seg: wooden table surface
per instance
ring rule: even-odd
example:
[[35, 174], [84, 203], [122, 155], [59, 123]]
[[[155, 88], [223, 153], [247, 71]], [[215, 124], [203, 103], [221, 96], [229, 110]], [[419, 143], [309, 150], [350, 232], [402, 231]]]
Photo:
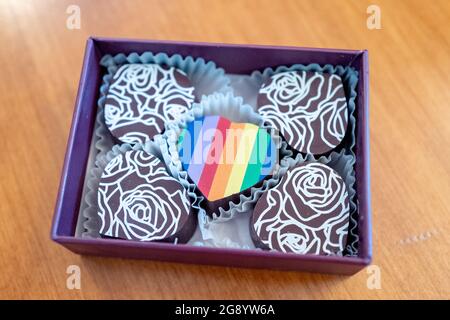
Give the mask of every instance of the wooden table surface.
[[[171, 1], [82, 1], [13, 0], [0, 2], [0, 179], [0, 298], [276, 298], [450, 298], [450, 1], [312, 1], [236, 0]], [[364, 270], [350, 277], [290, 272], [229, 268], [79, 256], [50, 241], [49, 233], [82, 62], [85, 41], [89, 35], [116, 37], [360, 49], [368, 49], [370, 57], [370, 117], [374, 263], [381, 271], [381, 290], [367, 287], [368, 272]], [[69, 290], [66, 286], [66, 267], [77, 264], [81, 271], [81, 290]], [[71, 4], [77, 4], [82, 12], [80, 29], [68, 29], [66, 8]], [[381, 29], [367, 29], [367, 6], [377, 4], [381, 11]]]

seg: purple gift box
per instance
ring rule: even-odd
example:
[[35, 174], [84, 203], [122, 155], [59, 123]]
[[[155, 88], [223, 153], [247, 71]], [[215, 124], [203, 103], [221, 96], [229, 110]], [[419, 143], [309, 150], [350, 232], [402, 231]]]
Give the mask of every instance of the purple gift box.
[[[188, 263], [293, 270], [342, 274], [354, 274], [370, 263], [372, 254], [371, 231], [369, 143], [368, 98], [368, 52], [364, 50], [340, 50], [269, 46], [239, 45], [183, 42], [93, 38], [88, 38], [79, 86], [55, 210], [51, 234], [52, 239], [76, 253], [90, 255], [97, 255], [159, 260]], [[304, 64], [316, 63], [322, 65], [328, 64], [350, 66], [359, 72], [355, 113], [356, 119], [356, 185], [359, 215], [359, 252], [357, 257], [348, 257], [288, 254], [279, 252], [258, 250], [200, 247], [191, 245], [104, 239], [92, 239], [75, 237], [75, 231], [80, 205], [87, 164], [94, 127], [99, 91], [103, 72], [99, 64], [100, 58], [106, 54], [128, 53], [135, 52], [140, 53], [145, 51], [161, 52], [199, 57], [213, 61], [227, 72], [237, 74], [249, 74], [253, 71], [281, 65]]]

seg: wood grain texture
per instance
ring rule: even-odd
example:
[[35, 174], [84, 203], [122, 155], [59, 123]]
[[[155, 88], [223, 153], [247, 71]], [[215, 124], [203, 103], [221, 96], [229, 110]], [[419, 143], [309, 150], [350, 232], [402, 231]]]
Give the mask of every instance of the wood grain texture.
[[[449, 1], [303, 1], [244, 0], [204, 1], [84, 1], [13, 0], [0, 2], [0, 209], [0, 298], [257, 298], [450, 298], [450, 106], [450, 5]], [[361, 49], [367, 48], [370, 54], [371, 90], [370, 122], [374, 241], [374, 263], [381, 268], [382, 289], [368, 290], [366, 270], [349, 277], [289, 272], [228, 268], [78, 256], [51, 242], [49, 232], [78, 83], [86, 37], [90, 35], [158, 39]], [[382, 30], [369, 30], [366, 26], [366, 7], [372, 3], [380, 5]], [[82, 290], [66, 290], [66, 267], [73, 264], [80, 265]], [[81, 7], [81, 30], [66, 29], [66, 8], [71, 3]]]

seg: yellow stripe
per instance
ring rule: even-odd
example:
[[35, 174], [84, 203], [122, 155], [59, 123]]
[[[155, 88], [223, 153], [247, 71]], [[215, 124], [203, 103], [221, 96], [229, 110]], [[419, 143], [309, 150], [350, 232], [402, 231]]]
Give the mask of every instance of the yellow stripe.
[[232, 194], [239, 192], [243, 181], [248, 164], [250, 159], [257, 135], [258, 131], [258, 127], [253, 124], [246, 124], [240, 140], [237, 152], [233, 166], [227, 186], [225, 190], [225, 197]]

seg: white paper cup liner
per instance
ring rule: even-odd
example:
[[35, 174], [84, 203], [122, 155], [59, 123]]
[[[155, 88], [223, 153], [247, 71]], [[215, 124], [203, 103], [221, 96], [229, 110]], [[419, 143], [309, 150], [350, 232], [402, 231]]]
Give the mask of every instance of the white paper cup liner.
[[229, 85], [230, 79], [225, 75], [225, 71], [221, 68], [217, 67], [215, 63], [211, 61], [206, 61], [202, 58], [194, 58], [190, 56], [184, 57], [178, 54], [169, 56], [165, 53], [159, 53], [145, 52], [141, 54], [133, 53], [126, 55], [121, 53], [116, 55], [106, 55], [102, 57], [100, 64], [108, 69], [108, 74], [113, 75], [119, 67], [125, 64], [154, 64], [165, 65], [179, 69], [185, 73], [195, 88], [194, 92], [197, 102], [204, 96], [217, 92], [225, 93], [232, 91]]

